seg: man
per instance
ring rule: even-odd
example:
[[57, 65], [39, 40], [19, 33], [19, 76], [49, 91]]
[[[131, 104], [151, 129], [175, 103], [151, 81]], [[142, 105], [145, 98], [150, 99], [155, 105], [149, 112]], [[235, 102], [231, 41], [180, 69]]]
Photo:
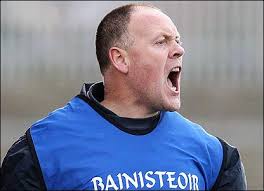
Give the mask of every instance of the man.
[[186, 119], [175, 111], [180, 108], [180, 80], [184, 50], [181, 44], [179, 32], [169, 17], [153, 6], [138, 4], [130, 4], [118, 8], [106, 15], [99, 25], [96, 38], [96, 52], [104, 82], [89, 84], [84, 84], [80, 94], [72, 99], [67, 105], [52, 112], [47, 117], [36, 122], [9, 150], [4, 160], [2, 170], [2, 189], [51, 190], [131, 190], [240, 190], [246, 190], [246, 184], [244, 170], [237, 149], [228, 145], [225, 141], [208, 134], [198, 125]]

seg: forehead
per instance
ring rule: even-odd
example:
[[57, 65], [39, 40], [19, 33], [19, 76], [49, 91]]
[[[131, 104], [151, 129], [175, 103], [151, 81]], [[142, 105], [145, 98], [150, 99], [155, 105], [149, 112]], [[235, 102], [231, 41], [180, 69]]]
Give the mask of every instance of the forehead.
[[161, 34], [165, 34], [171, 36], [179, 36], [179, 34], [176, 27], [170, 18], [166, 15], [160, 11], [152, 8], [144, 7], [139, 7], [141, 8], [136, 8], [135, 12], [132, 13], [128, 27], [128, 30], [131, 35], [144, 35], [145, 38], [151, 38], [157, 35]]

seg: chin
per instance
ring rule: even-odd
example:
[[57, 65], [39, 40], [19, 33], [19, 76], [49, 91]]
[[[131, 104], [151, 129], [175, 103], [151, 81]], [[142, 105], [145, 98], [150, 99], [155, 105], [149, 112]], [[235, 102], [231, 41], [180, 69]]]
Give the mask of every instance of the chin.
[[172, 112], [177, 111], [181, 108], [179, 106], [177, 107], [172, 107], [167, 110], [168, 111]]
[[173, 112], [174, 111], [178, 111], [180, 109], [181, 103], [179, 100], [169, 103], [167, 106], [165, 106], [163, 110]]

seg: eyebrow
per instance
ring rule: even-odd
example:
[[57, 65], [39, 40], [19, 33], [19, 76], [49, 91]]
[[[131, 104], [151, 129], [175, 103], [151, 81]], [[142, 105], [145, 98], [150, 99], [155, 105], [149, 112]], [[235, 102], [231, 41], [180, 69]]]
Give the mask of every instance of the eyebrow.
[[180, 39], [180, 35], [178, 34], [175, 36], [170, 35], [166, 33], [162, 33], [157, 36], [160, 36], [165, 37], [165, 39], [173, 40], [174, 39]]

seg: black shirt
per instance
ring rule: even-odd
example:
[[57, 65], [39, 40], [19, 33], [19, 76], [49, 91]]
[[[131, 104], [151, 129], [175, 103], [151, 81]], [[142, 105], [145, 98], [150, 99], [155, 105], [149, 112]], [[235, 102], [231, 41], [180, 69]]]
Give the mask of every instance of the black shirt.
[[[1, 190], [47, 190], [41, 179], [39, 171], [39, 167], [29, 147], [29, 142], [25, 134], [15, 142], [8, 151], [4, 159], [1, 169], [1, 184], [0, 186]], [[159, 113], [149, 118], [137, 119], [126, 118], [120, 117], [100, 104], [100, 103], [104, 98], [104, 91], [103, 82], [93, 84], [84, 84], [78, 97], [84, 100], [98, 112], [113, 123], [117, 123], [119, 128], [123, 131], [133, 134], [146, 134], [152, 131], [156, 126], [160, 117]], [[240, 159], [239, 153], [237, 149], [231, 146], [222, 139], [218, 138], [222, 144], [224, 155], [223, 162], [217, 179], [212, 189], [213, 190], [246, 190], [246, 179], [243, 165]]]

